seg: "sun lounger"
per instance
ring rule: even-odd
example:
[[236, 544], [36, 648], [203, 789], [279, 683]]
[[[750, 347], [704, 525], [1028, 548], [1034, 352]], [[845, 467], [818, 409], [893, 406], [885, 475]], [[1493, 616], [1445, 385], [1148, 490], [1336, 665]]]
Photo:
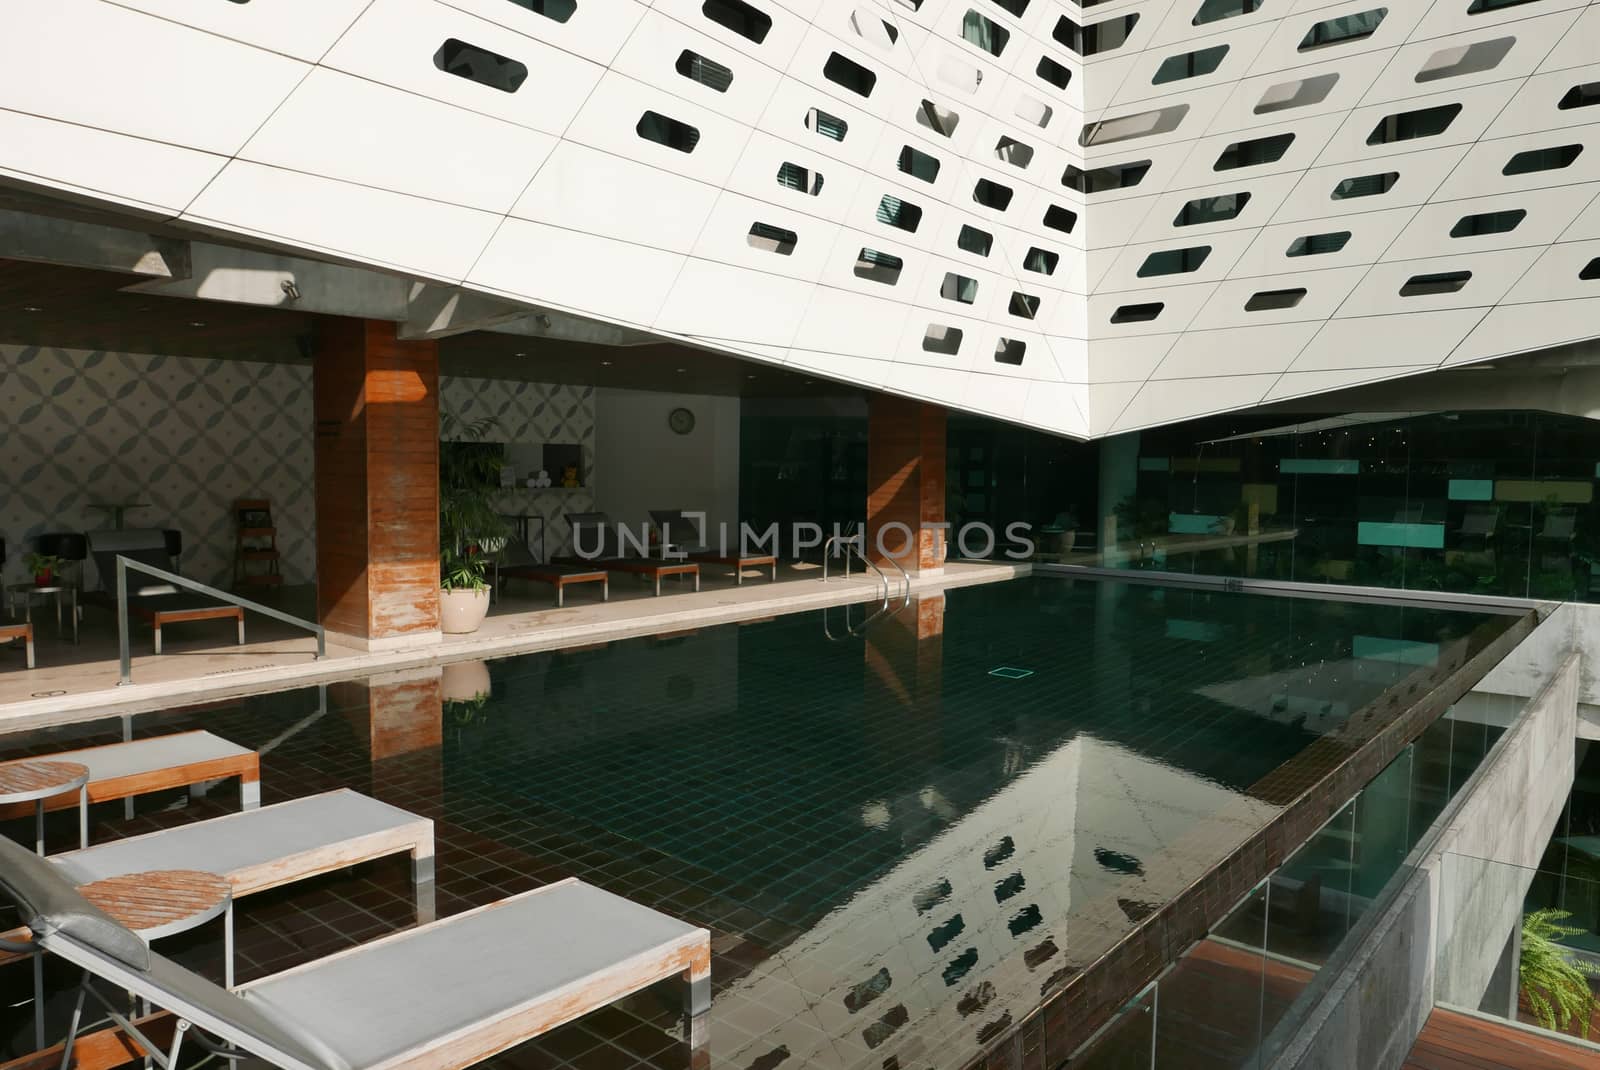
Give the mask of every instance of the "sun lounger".
[[[49, 856], [46, 860], [70, 883], [79, 886], [120, 876], [164, 870], [201, 870], [228, 879], [235, 899], [401, 852], [410, 854], [420, 922], [431, 920], [434, 913], [434, 838], [432, 821], [347, 789], [338, 790]], [[25, 930], [0, 934], [0, 941], [26, 939]]]
[[[138, 795], [237, 777], [240, 783], [242, 809], [250, 810], [260, 805], [260, 775], [259, 754], [207, 732], [196, 730], [77, 750], [34, 756], [31, 760], [47, 760], [79, 763], [89, 768], [88, 801], [93, 803], [132, 798]], [[48, 799], [46, 809], [60, 809], [79, 805], [75, 792]], [[32, 804], [0, 808], [0, 820], [26, 816]]]
[[697, 563], [730, 566], [735, 569], [736, 585], [742, 585], [744, 571], [749, 568], [770, 567], [771, 580], [776, 581], [777, 555], [761, 553], [727, 552], [727, 548], [714, 548], [706, 545], [693, 520], [680, 511], [650, 510], [650, 516], [660, 532], [664, 552]]
[[[161, 654], [163, 627], [170, 624], [223, 619], [236, 621], [237, 643], [245, 643], [244, 612], [241, 607], [162, 582], [140, 573], [129, 572], [127, 599], [129, 614], [151, 622], [154, 638], [154, 653]], [[87, 600], [116, 608], [116, 557], [122, 556], [166, 570], [173, 568], [164, 533], [156, 530], [93, 531], [89, 535], [91, 555], [95, 562], [102, 589], [87, 596]]]
[[501, 579], [521, 579], [549, 584], [556, 589], [556, 606], [561, 607], [564, 603], [564, 591], [567, 586], [596, 582], [602, 584], [602, 601], [609, 601], [609, 573], [603, 569], [581, 565], [527, 563], [529, 564], [504, 565], [499, 568], [498, 575]]
[[654, 595], [661, 595], [661, 581], [664, 576], [685, 575], [693, 577], [695, 590], [700, 591], [700, 572], [698, 562], [668, 561], [646, 558], [614, 558], [595, 562], [597, 566], [609, 571], [617, 571], [642, 575], [654, 579]]
[[22, 623], [8, 623], [0, 624], [0, 641], [10, 641], [18, 638], [25, 640], [26, 664], [28, 669], [35, 669], [35, 657], [34, 636], [31, 621]]
[[[127, 1030], [125, 992], [146, 1000], [181, 1019], [169, 1052], [145, 1049], [164, 1070], [176, 1065], [185, 1036], [204, 1048], [212, 1044], [184, 1023], [286, 1070], [457, 1070], [474, 1064], [656, 982], [679, 977], [688, 982], [691, 1038], [704, 1042], [703, 1014], [710, 1008], [709, 933], [573, 879], [561, 882], [404, 932], [253, 982], [232, 993], [152, 952], [140, 939], [86, 902], [52, 865], [9, 841], [0, 843], [0, 891], [17, 904], [39, 947], [85, 970], [78, 1006], [90, 995]], [[72, 1038], [69, 1034], [62, 1065], [70, 1065]]]
[[585, 565], [593, 569], [642, 575], [654, 579], [655, 595], [660, 596], [662, 577], [672, 575], [693, 576], [696, 591], [700, 591], [700, 572], [698, 564], [691, 561], [623, 556], [621, 546], [609, 517], [603, 512], [567, 514], [578, 556], [570, 559], [570, 563]]

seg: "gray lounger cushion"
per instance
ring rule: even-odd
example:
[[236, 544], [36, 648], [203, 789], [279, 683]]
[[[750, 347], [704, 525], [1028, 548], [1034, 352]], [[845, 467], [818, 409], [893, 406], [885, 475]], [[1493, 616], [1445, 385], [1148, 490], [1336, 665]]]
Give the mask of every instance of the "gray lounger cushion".
[[545, 887], [380, 940], [243, 987], [241, 995], [315, 1034], [353, 1065], [366, 1067], [505, 1015], [534, 998], [583, 981], [588, 976], [698, 932], [693, 926], [574, 879]]
[[451, 1042], [545, 999], [558, 998], [574, 1015], [594, 1008], [582, 999], [584, 982], [599, 972], [638, 962], [643, 972], [668, 943], [705, 939], [705, 931], [575, 880], [567, 880], [370, 943], [267, 978], [230, 993], [152, 953], [147, 969], [133, 969], [64, 931], [41, 941], [45, 949], [287, 1070], [336, 1070], [377, 1066], [400, 1055], [438, 1048], [438, 1065], [448, 1065]]
[[326, 846], [417, 824], [421, 817], [345, 788], [334, 791], [206, 820], [51, 856], [50, 861], [79, 885], [118, 875], [155, 870], [194, 869], [226, 875], [313, 852]]
[[49, 754], [48, 760], [77, 762], [89, 769], [91, 782], [110, 780], [225, 758], [235, 758], [250, 755], [249, 749], [230, 742], [207, 731], [199, 730], [175, 733], [109, 745]]

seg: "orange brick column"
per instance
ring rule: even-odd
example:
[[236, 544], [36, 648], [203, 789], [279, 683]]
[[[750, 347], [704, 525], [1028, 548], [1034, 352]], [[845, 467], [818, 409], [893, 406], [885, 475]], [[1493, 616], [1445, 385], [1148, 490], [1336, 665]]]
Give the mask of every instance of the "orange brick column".
[[892, 557], [911, 575], [942, 570], [941, 546], [948, 543], [948, 535], [922, 525], [942, 523], [945, 519], [945, 467], [946, 413], [943, 408], [897, 397], [876, 395], [870, 400], [868, 438], [867, 556], [881, 565]]
[[372, 649], [393, 648], [438, 639], [438, 355], [436, 342], [400, 342], [392, 322], [329, 318], [320, 331], [314, 358], [314, 381], [318, 620], [341, 640]]
[[[442, 799], [442, 768], [443, 690], [441, 669], [434, 667], [391, 673], [356, 681], [337, 681], [327, 684], [329, 707], [349, 725], [356, 738], [368, 740], [371, 779], [364, 789], [375, 798], [415, 810], [422, 801], [436, 806]], [[419, 812], [430, 813], [427, 805]]]

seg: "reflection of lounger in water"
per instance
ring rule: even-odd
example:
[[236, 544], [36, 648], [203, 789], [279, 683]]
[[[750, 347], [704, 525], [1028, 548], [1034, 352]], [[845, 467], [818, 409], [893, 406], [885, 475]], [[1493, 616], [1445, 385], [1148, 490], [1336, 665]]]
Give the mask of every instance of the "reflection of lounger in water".
[[[650, 516], [660, 532], [664, 552], [669, 548], [677, 555], [694, 562], [730, 566], [735, 569], [736, 584], [742, 584], [744, 569], [770, 566], [772, 580], [776, 581], [777, 559], [774, 554], [739, 552], [731, 553], [707, 546], [693, 521], [680, 511], [650, 510]], [[674, 542], [672, 536], [679, 536]]]
[[610, 572], [625, 572], [645, 576], [654, 579], [656, 596], [661, 595], [661, 577], [671, 575], [687, 575], [693, 577], [696, 592], [700, 589], [699, 565], [693, 562], [677, 560], [662, 560], [646, 557], [624, 557], [610, 518], [603, 512], [567, 514], [578, 557], [567, 559], [562, 563], [583, 564]]

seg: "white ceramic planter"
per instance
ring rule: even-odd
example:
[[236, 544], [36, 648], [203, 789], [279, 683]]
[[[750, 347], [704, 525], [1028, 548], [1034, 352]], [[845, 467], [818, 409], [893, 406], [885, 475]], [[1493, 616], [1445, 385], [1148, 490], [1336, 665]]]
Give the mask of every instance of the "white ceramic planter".
[[475, 632], [480, 627], [488, 612], [490, 591], [486, 588], [476, 590], [470, 589], [448, 590], [440, 589], [440, 612], [441, 630], [447, 634], [465, 634]]

